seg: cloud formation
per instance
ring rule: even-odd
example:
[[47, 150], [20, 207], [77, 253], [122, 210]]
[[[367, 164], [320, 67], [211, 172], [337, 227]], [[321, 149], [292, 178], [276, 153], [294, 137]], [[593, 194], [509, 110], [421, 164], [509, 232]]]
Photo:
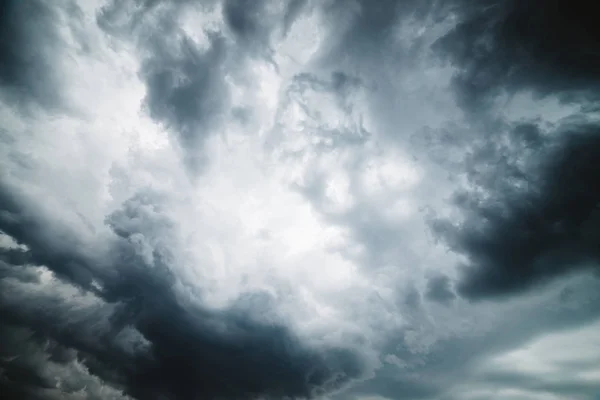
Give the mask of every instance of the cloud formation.
[[600, 351], [594, 335], [600, 315], [600, 187], [600, 147], [598, 31], [587, 3], [555, 1], [543, 8], [533, 1], [398, 1], [90, 0], [55, 2], [32, 0], [0, 2], [0, 343], [0, 392], [14, 399], [344, 399], [588, 399], [600, 386], [597, 367]]
[[[107, 222], [117, 236], [109, 258], [93, 261], [105, 263], [102, 268], [115, 270], [115, 275], [96, 274], [93, 269], [85, 269], [92, 261], [72, 248], [75, 244], [67, 242], [58, 255], [58, 246], [45, 238], [61, 227], [52, 225], [38, 226], [36, 237], [32, 239], [10, 227], [15, 220], [22, 226], [27, 226], [19, 216], [29, 212], [18, 206], [3, 209], [2, 229], [29, 250], [11, 250], [22, 252], [26, 262], [9, 266], [3, 281], [3, 315], [14, 324], [34, 329], [42, 341], [50, 341], [77, 355], [77, 361], [106, 382], [137, 398], [198, 398], [309, 397], [321, 392], [338, 388], [350, 379], [360, 377], [363, 373], [361, 362], [348, 348], [314, 349], [306, 346], [283, 326], [254, 319], [243, 310], [228, 310], [212, 311], [188, 302], [176, 291], [169, 250], [153, 240], [169, 234], [170, 221], [159, 213], [160, 200], [149, 192], [137, 195], [107, 217]], [[32, 263], [42, 265], [58, 277], [63, 276], [90, 293], [82, 295], [82, 303], [92, 302], [87, 307], [72, 303], [60, 293], [45, 292], [40, 282], [13, 282], [12, 269], [25, 268]], [[26, 386], [47, 389], [57, 387], [35, 371], [19, 372], [20, 363], [12, 360], [5, 364], [7, 378]], [[77, 291], [52, 277], [58, 290]], [[44, 372], [47, 366], [33, 365]]]
[[467, 296], [478, 297], [508, 293], [524, 289], [575, 269], [598, 268], [599, 263], [598, 242], [598, 172], [593, 160], [598, 156], [599, 125], [567, 123], [556, 131], [544, 132], [536, 125], [518, 125], [506, 135], [499, 135], [498, 143], [487, 143], [474, 153], [473, 157], [496, 161], [493, 168], [479, 169], [473, 160], [470, 175], [473, 189], [456, 194], [456, 202], [464, 211], [465, 219], [460, 226], [451, 227], [439, 222], [434, 225], [451, 246], [466, 255], [468, 259], [464, 279], [458, 290]]
[[[596, 88], [600, 81], [597, 52], [593, 44], [598, 31], [588, 18], [590, 14], [585, 3], [556, 2], [542, 9], [533, 2], [506, 1], [488, 5], [461, 7], [463, 21], [436, 43], [459, 67], [454, 79], [455, 91], [470, 114], [476, 105], [480, 110], [471, 116], [474, 143], [464, 160], [468, 186], [454, 195], [454, 201], [463, 211], [464, 220], [451, 226], [438, 220], [434, 228], [456, 250], [466, 256], [466, 267], [459, 289], [464, 295], [475, 298], [513, 293], [577, 269], [598, 267], [598, 206], [600, 199], [597, 170], [591, 161], [598, 157], [599, 124], [594, 110], [597, 105]], [[568, 104], [573, 102], [578, 109], [567, 117], [548, 123], [542, 115], [512, 121], [509, 115], [497, 113], [501, 99], [530, 92]]]
[[59, 33], [59, 24], [60, 12], [53, 6], [42, 1], [32, 1], [24, 3], [17, 1], [4, 1], [0, 6], [0, 71], [0, 84], [3, 88], [2, 96], [8, 96], [10, 101], [18, 104], [39, 103], [46, 107], [56, 104], [61, 89], [60, 72], [56, 69], [57, 56], [61, 49], [61, 37]]
[[455, 28], [439, 41], [438, 46], [460, 67], [454, 81], [460, 92], [459, 98], [469, 107], [486, 102], [486, 98], [505, 91], [513, 92], [526, 88], [533, 90], [542, 95], [551, 95], [560, 92], [565, 99], [580, 96], [597, 98], [600, 59], [596, 48], [600, 33], [593, 19], [589, 3], [582, 1], [556, 1], [544, 7], [533, 1], [509, 1], [482, 1], [476, 5], [466, 2], [457, 6], [460, 20]]
[[448, 277], [443, 275], [441, 275], [430, 278], [428, 282], [426, 295], [428, 299], [442, 304], [446, 304], [452, 301], [455, 297], [450, 285], [450, 281]]

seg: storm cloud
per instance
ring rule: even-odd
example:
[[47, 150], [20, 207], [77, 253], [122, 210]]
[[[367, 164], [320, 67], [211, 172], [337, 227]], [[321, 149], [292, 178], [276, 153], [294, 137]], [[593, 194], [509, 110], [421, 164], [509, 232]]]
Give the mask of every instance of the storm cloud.
[[[455, 91], [470, 114], [475, 106], [484, 106], [470, 116], [474, 142], [463, 162], [469, 187], [454, 194], [454, 202], [465, 212], [463, 221], [450, 227], [447, 222], [437, 221], [435, 228], [451, 247], [466, 255], [467, 261], [459, 291], [470, 297], [483, 297], [515, 292], [578, 269], [598, 268], [598, 209], [600, 202], [598, 187], [598, 170], [594, 161], [599, 155], [600, 127], [595, 112], [599, 82], [598, 51], [593, 49], [599, 32], [589, 18], [590, 12], [584, 2], [567, 3], [559, 1], [542, 8], [534, 2], [515, 2], [507, 1], [478, 7], [464, 6], [465, 20], [435, 44], [446, 51], [459, 68], [454, 78]], [[555, 99], [575, 107], [572, 114], [548, 124], [539, 116], [511, 121], [510, 116], [498, 114], [497, 101], [531, 91], [537, 97]]]
[[[37, 363], [70, 362], [73, 357], [106, 382], [137, 398], [241, 398], [294, 396], [308, 397], [337, 388], [364, 373], [364, 366], [355, 353], [346, 348], [316, 349], [306, 345], [283, 325], [254, 318], [242, 309], [212, 311], [186, 301], [174, 287], [176, 283], [170, 269], [171, 256], [168, 249], [154, 242], [153, 238], [168, 234], [169, 222], [156, 212], [161, 203], [159, 199], [149, 192], [134, 197], [107, 218], [107, 222], [116, 235], [108, 258], [95, 261], [104, 263], [103, 268], [119, 271], [115, 275], [105, 276], [88, 269], [85, 275], [74, 275], [72, 270], [82, 270], [93, 261], [66, 246], [56, 255], [57, 245], [43, 238], [61, 227], [46, 225], [37, 229], [38, 236], [31, 238], [12, 229], [10, 220], [27, 213], [27, 209], [12, 207], [9, 218], [2, 218], [2, 229], [29, 250], [11, 250], [23, 253], [28, 262], [9, 266], [3, 284], [1, 309], [6, 321], [24, 329], [32, 329], [42, 343], [30, 350], [47, 354], [35, 356], [24, 349], [24, 355], [38, 358]], [[46, 292], [39, 282], [21, 279], [21, 269], [30, 268], [32, 263], [44, 266], [56, 276], [54, 285], [72, 292], [78, 292], [59, 279], [61, 275], [86, 291], [78, 295], [92, 303], [86, 306], [69, 304], [71, 300], [58, 293]], [[45, 380], [44, 365], [33, 365], [40, 371], [30, 370], [19, 362], [11, 360], [4, 365], [6, 378], [28, 387], [43, 389], [57, 388], [56, 383]], [[9, 325], [5, 328], [9, 334], [16, 329]], [[80, 260], [69, 265], [66, 260]], [[99, 287], [90, 286], [93, 279]], [[73, 356], [60, 357], [74, 351]], [[3, 216], [9, 212], [5, 207]]]
[[581, 97], [591, 97], [597, 99], [600, 59], [597, 48], [600, 32], [592, 17], [593, 13], [588, 2], [582, 1], [569, 2], [558, 0], [543, 6], [535, 1], [483, 1], [476, 5], [466, 2], [458, 5], [457, 11], [461, 20], [453, 30], [439, 40], [437, 46], [460, 67], [454, 80], [461, 100], [469, 107], [485, 103], [488, 97], [498, 95], [504, 91], [513, 92], [525, 89], [533, 90], [542, 96], [560, 93], [565, 100]]
[[465, 220], [459, 225], [451, 227], [440, 221], [434, 224], [436, 230], [456, 249], [466, 255], [469, 261], [465, 268], [465, 277], [458, 289], [467, 296], [479, 297], [513, 292], [524, 289], [577, 269], [598, 268], [600, 260], [598, 250], [598, 209], [600, 194], [598, 187], [598, 169], [594, 164], [599, 152], [600, 126], [593, 124], [566, 124], [555, 131], [543, 132], [535, 125], [519, 125], [504, 136], [499, 135], [498, 141], [508, 138], [509, 146], [517, 147], [516, 151], [497, 143], [487, 143], [473, 153], [473, 158], [484, 158], [495, 162], [494, 167], [480, 170], [475, 160], [471, 162], [472, 168], [469, 173], [474, 189], [456, 194], [455, 201], [464, 212]]
[[0, 393], [14, 399], [176, 400], [183, 399], [331, 399], [349, 400], [424, 399], [587, 399], [599, 390], [597, 329], [600, 316], [600, 117], [600, 36], [588, 2], [482, 1], [386, 1], [104, 0], [59, 1], [30, 0], [0, 2], [0, 366]]

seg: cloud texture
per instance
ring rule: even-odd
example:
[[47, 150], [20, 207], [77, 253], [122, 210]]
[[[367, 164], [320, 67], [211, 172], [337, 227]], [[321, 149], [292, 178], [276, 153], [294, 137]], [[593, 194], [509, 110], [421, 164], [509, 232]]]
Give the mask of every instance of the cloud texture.
[[600, 315], [600, 107], [600, 35], [588, 2], [482, 1], [142, 0], [0, 1], [0, 351], [0, 392], [4, 399], [166, 399], [588, 399], [600, 392], [600, 343], [595, 339]]

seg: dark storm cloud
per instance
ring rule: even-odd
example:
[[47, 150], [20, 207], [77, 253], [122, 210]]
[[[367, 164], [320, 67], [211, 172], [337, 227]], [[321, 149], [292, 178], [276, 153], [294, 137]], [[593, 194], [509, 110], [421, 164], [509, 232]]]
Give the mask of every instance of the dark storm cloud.
[[[96, 400], [111, 399], [124, 399], [117, 391], [113, 391], [103, 386], [101, 382], [88, 374], [84, 371], [73, 368], [77, 353], [71, 349], [67, 349], [56, 342], [31, 329], [20, 327], [4, 321], [0, 326], [0, 339], [3, 345], [0, 351], [0, 389], [2, 394], [8, 398], [21, 399], [66, 399], [75, 398], [75, 392], [84, 390], [87, 398]], [[56, 389], [59, 384], [62, 390]]]
[[444, 275], [437, 275], [430, 278], [427, 283], [427, 286], [425, 295], [429, 300], [443, 304], [449, 304], [456, 296], [452, 290], [450, 279]]
[[[598, 228], [600, 224], [600, 170], [595, 164], [600, 155], [600, 125], [590, 112], [596, 109], [600, 87], [600, 34], [588, 1], [556, 1], [542, 5], [534, 1], [457, 2], [458, 25], [434, 45], [434, 49], [449, 58], [457, 69], [454, 79], [455, 92], [467, 115], [468, 125], [461, 137], [460, 127], [453, 127], [456, 143], [468, 149], [464, 162], [469, 187], [456, 193], [454, 200], [464, 215], [460, 224], [437, 220], [433, 225], [435, 230], [452, 248], [466, 257], [462, 278], [457, 287], [459, 293], [472, 299], [519, 292], [573, 271], [598, 267], [600, 260]], [[513, 94], [532, 91], [539, 98], [548, 96], [580, 106], [570, 117], [553, 124], [544, 123], [544, 114], [536, 120], [511, 121], [493, 100], [503, 94]]]
[[455, 81], [461, 101], [470, 108], [486, 103], [488, 96], [493, 96], [505, 91], [513, 92], [520, 89], [531, 89], [543, 95], [561, 91], [565, 99], [578, 95], [585, 97], [596, 97], [600, 91], [600, 30], [596, 21], [593, 3], [583, 0], [568, 1], [560, 0], [542, 3], [532, 0], [491, 0], [476, 2], [459, 2], [456, 10], [461, 21], [452, 31], [438, 42], [437, 49], [448, 55], [459, 69]]
[[[2, 90], [1, 96], [14, 104], [27, 105], [31, 102], [41, 106], [53, 108], [61, 104], [62, 93], [61, 88], [62, 84], [60, 73], [55, 66], [60, 57], [62, 42], [59, 32], [59, 11], [53, 3], [40, 0], [5, 0], [0, 3], [0, 86]], [[71, 5], [65, 9], [71, 18], [77, 18], [76, 6]]]
[[[122, 399], [125, 393], [140, 400], [302, 398], [326, 393], [366, 376], [367, 368], [355, 349], [308, 346], [284, 324], [265, 321], [276, 300], [266, 293], [245, 294], [229, 308], [217, 311], [202, 306], [202, 298], [177, 277], [179, 264], [176, 225], [167, 215], [168, 200], [150, 191], [138, 193], [105, 219], [111, 234], [107, 251], [88, 248], [76, 230], [43, 210], [44, 198], [29, 198], [15, 187], [0, 182], [0, 229], [26, 248], [0, 249], [0, 388], [3, 397], [47, 400], [75, 398]], [[578, 0], [567, 10], [561, 0], [543, 8], [531, 1], [455, 2], [462, 22], [434, 47], [458, 67], [454, 86], [463, 106], [483, 134], [464, 139], [469, 187], [453, 197], [463, 216], [461, 224], [438, 219], [432, 224], [438, 235], [467, 260], [456, 293], [472, 299], [516, 293], [541, 283], [600, 264], [600, 169], [594, 166], [600, 158], [600, 131], [596, 124], [582, 118], [549, 126], [537, 121], [522, 123], [498, 123], [475, 106], [503, 91], [530, 90], [571, 100], [593, 98], [598, 85], [597, 31], [587, 16], [578, 24], [563, 23], [588, 6]], [[248, 60], [271, 57], [271, 36], [279, 30], [284, 34], [305, 6], [305, 0], [288, 0], [281, 13], [272, 15], [267, 1], [224, 0], [225, 32], [207, 32], [207, 45], [197, 43], [182, 27], [179, 18], [190, 7], [214, 5], [212, 0], [113, 1], [98, 16], [98, 24], [113, 38], [135, 45], [140, 55], [139, 75], [146, 87], [145, 112], [172, 131], [190, 170], [197, 172], [205, 162], [202, 145], [233, 113], [228, 84], [248, 78], [243, 71]], [[355, 393], [412, 399], [438, 397], [458, 382], [464, 382], [478, 362], [541, 334], [590, 321], [600, 315], [598, 291], [565, 290], [562, 303], [533, 307], [525, 313], [507, 313], [499, 330], [440, 334], [447, 322], [427, 313], [425, 300], [462, 307], [446, 276], [433, 276], [421, 294], [414, 286], [403, 299], [409, 324], [391, 341], [387, 362], [375, 378], [359, 386]], [[358, 0], [359, 10], [350, 11], [349, 1], [332, 1], [326, 11], [334, 32], [348, 21], [342, 14], [355, 13], [341, 36], [323, 45], [322, 62], [336, 71], [329, 80], [302, 73], [293, 80], [290, 91], [331, 92], [350, 119], [349, 93], [367, 82], [369, 67], [399, 61], [397, 72], [410, 63], [422, 43], [417, 40], [405, 49], [394, 49], [394, 29], [405, 20], [432, 12], [430, 1]], [[0, 95], [12, 101], [33, 101], [45, 106], [60, 102], [60, 80], [54, 68], [57, 16], [50, 2], [32, 1], [0, 1]], [[327, 222], [349, 227], [355, 240], [368, 248], [360, 261], [372, 266], [402, 262], [417, 265], [420, 255], [404, 244], [415, 234], [409, 223], [402, 226], [382, 217], [377, 207], [363, 202], [345, 213], [328, 213]], [[332, 147], [364, 144], [369, 133], [361, 125], [346, 132], [321, 126], [318, 114], [305, 107], [308, 118], [316, 121], [315, 137], [334, 138]], [[522, 380], [517, 376], [487, 376], [505, 385], [516, 383], [570, 395], [578, 388]], [[324, 180], [317, 176], [303, 189], [307, 197], [325, 211]], [[452, 137], [436, 157], [447, 159]], [[358, 159], [351, 167], [360, 170], [368, 160]], [[49, 283], [46, 268], [56, 276]]]
[[18, 242], [27, 245], [27, 250], [5, 249], [0, 249], [0, 255], [4, 261], [16, 265], [23, 266], [27, 264], [44, 265], [51, 269], [60, 276], [85, 289], [90, 289], [93, 278], [105, 280], [99, 266], [95, 267], [91, 259], [81, 252], [82, 244], [78, 237], [65, 227], [57, 226], [53, 231], [45, 226], [52, 224], [52, 219], [42, 214], [38, 208], [20, 194], [17, 187], [0, 182], [0, 230], [14, 238]]
[[[25, 262], [15, 257], [6, 260], [18, 260], [17, 265], [10, 265], [18, 280], [12, 279], [11, 271], [3, 268], [0, 308], [3, 318], [1, 328], [9, 333], [16, 328], [35, 331], [35, 338], [23, 343], [17, 355], [24, 362], [2, 362], [6, 390], [37, 393], [42, 399], [48, 387], [56, 391], [56, 382], [48, 381], [47, 365], [70, 363], [74, 356], [107, 385], [122, 389], [134, 398], [159, 399], [219, 398], [226, 399], [309, 397], [338, 388], [365, 373], [363, 363], [352, 350], [341, 348], [311, 348], [306, 346], [283, 325], [259, 321], [248, 306], [221, 311], [212, 311], [186, 301], [175, 288], [177, 280], [171, 267], [176, 260], [169, 238], [172, 225], [162, 212], [163, 200], [152, 192], [144, 192], [135, 196], [107, 218], [107, 223], [117, 235], [112, 251], [102, 262], [116, 274], [102, 275], [81, 263], [72, 265], [72, 270], [83, 269], [100, 283], [94, 295], [84, 290], [79, 292], [85, 299], [78, 300], [60, 294], [70, 286], [58, 280], [47, 290], [36, 281], [20, 279]], [[34, 263], [44, 259], [46, 267], [60, 276], [66, 275], [62, 264], [71, 257], [76, 259], [81, 256], [67, 245], [60, 247], [50, 240], [52, 233], [61, 230], [57, 223], [36, 220], [27, 203], [21, 199], [3, 207], [0, 229], [29, 248], [23, 251]], [[17, 230], [14, 226], [15, 217], [27, 215], [30, 222]], [[89, 280], [70, 279], [87, 289]], [[60, 248], [62, 258], [55, 258], [55, 248]]]
[[588, 123], [567, 123], [548, 132], [533, 123], [511, 127], [506, 135], [499, 134], [486, 139], [484, 144], [473, 151], [468, 162], [471, 188], [456, 194], [455, 199], [465, 218], [461, 224], [451, 224], [447, 221], [436, 221], [432, 226], [452, 248], [467, 257], [463, 278], [458, 287], [461, 294], [474, 298], [498, 295], [519, 291], [569, 272], [589, 268], [597, 268], [600, 263], [600, 169], [596, 165], [600, 155], [600, 126]]

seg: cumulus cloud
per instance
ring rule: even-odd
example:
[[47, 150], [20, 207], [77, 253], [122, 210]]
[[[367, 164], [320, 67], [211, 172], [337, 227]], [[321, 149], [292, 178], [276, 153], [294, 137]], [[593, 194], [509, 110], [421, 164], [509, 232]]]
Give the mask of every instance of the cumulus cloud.
[[[463, 212], [463, 220], [449, 225], [447, 220], [434, 222], [434, 229], [455, 249], [466, 256], [464, 275], [458, 291], [473, 298], [513, 293], [577, 269], [598, 268], [597, 240], [598, 206], [597, 172], [592, 160], [598, 156], [599, 124], [594, 110], [597, 104], [595, 88], [600, 80], [595, 66], [597, 55], [591, 44], [597, 31], [590, 24], [585, 3], [554, 2], [551, 6], [542, 8], [531, 2], [506, 1], [474, 7], [464, 6], [460, 8], [463, 20], [436, 43], [453, 61], [458, 69], [454, 77], [454, 88], [470, 117], [470, 125], [464, 129], [471, 143], [462, 142], [469, 149], [464, 161], [467, 185], [455, 194], [454, 201]], [[510, 104], [528, 92], [541, 99], [555, 99], [566, 107], [572, 106], [572, 112], [554, 119], [549, 110], [535, 113], [536, 106], [528, 102], [519, 106], [531, 108], [518, 118], [513, 117]], [[500, 106], [506, 100], [509, 107]]]
[[[167, 244], [156, 239], [169, 236], [170, 222], [159, 212], [160, 202], [151, 192], [137, 195], [106, 218], [117, 237], [109, 258], [102, 260], [107, 268], [114, 268], [118, 273], [109, 277], [87, 270], [82, 279], [75, 275], [71, 281], [92, 292], [71, 298], [77, 289], [53, 277], [51, 283], [14, 281], [10, 275], [3, 279], [3, 315], [14, 323], [34, 329], [45, 340], [53, 340], [79, 353], [78, 360], [93, 373], [134, 397], [149, 398], [175, 397], [232, 398], [295, 396], [304, 397], [338, 388], [344, 383], [363, 374], [364, 365], [351, 350], [343, 348], [317, 349], [306, 346], [282, 325], [263, 323], [233, 309], [214, 312], [187, 302], [176, 291], [171, 257]], [[13, 238], [30, 249], [42, 259], [31, 258], [31, 262], [45, 266], [50, 274], [70, 276], [64, 269], [65, 260], [81, 258], [67, 243], [58, 259], [45, 254], [44, 249], [57, 247], [50, 241], [38, 243], [17, 233]], [[44, 380], [48, 366], [38, 366], [45, 374], [37, 374], [19, 363], [7, 363], [6, 378], [18, 374], [17, 382], [45, 389], [56, 388], [56, 384]], [[60, 226], [46, 225], [37, 229], [46, 233], [55, 232]], [[83, 262], [69, 265], [73, 269], [85, 269]], [[9, 225], [2, 224], [2, 231], [12, 233]], [[11, 268], [25, 268], [14, 264]], [[50, 355], [41, 353], [42, 359]]]
[[464, 210], [465, 220], [459, 225], [449, 226], [441, 221], [434, 223], [435, 228], [453, 247], [468, 256], [465, 275], [459, 290], [468, 296], [479, 297], [514, 292], [546, 281], [550, 278], [578, 269], [597, 268], [599, 264], [598, 244], [598, 175], [593, 161], [598, 153], [599, 126], [592, 124], [575, 124], [567, 122], [554, 131], [544, 132], [536, 125], [518, 125], [475, 151], [472, 157], [496, 161], [493, 168], [479, 168], [480, 163], [474, 160], [470, 161], [471, 170], [469, 174], [472, 187], [456, 195], [456, 203]]
[[597, 31], [585, 2], [555, 2], [543, 8], [532, 1], [396, 1], [87, 0], [58, 2], [32, 0], [2, 2], [0, 9], [0, 342], [0, 391], [15, 399], [340, 399], [589, 398], [600, 385], [596, 364], [600, 354], [594, 334], [599, 314], [599, 148]]

